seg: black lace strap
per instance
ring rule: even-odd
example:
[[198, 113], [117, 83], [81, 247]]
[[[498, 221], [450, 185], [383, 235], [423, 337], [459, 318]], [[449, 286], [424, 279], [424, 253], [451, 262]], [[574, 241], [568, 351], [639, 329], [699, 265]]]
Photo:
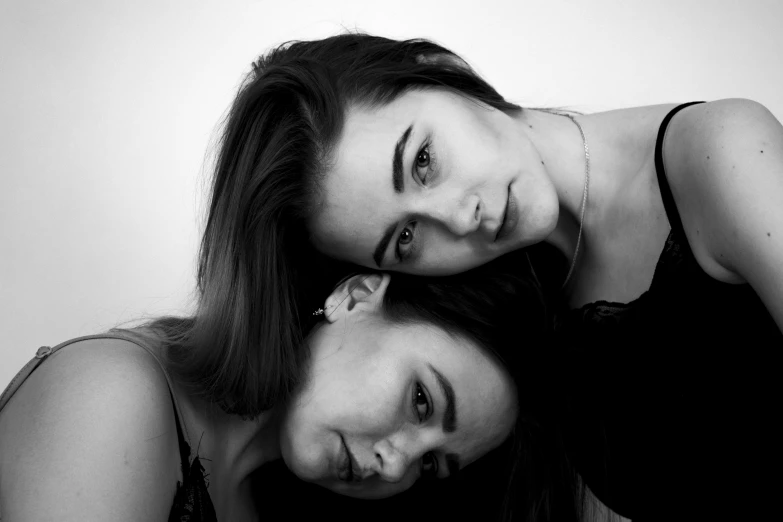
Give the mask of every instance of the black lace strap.
[[680, 237], [684, 238], [684, 231], [680, 217], [666, 176], [663, 158], [663, 148], [666, 132], [669, 124], [674, 115], [681, 110], [689, 106], [697, 104], [704, 103], [703, 101], [696, 101], [679, 105], [670, 111], [663, 120], [660, 126], [657, 138], [655, 150], [655, 165], [659, 187], [665, 211], [672, 230]]

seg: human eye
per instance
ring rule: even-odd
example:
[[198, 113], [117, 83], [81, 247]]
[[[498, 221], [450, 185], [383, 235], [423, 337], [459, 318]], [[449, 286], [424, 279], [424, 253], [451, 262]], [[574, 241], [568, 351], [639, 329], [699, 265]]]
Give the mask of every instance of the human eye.
[[435, 158], [431, 142], [427, 142], [419, 150], [414, 160], [414, 164], [413, 175], [421, 184], [425, 185], [431, 182], [431, 175], [434, 171], [435, 163]]
[[420, 477], [426, 479], [433, 479], [437, 478], [438, 474], [439, 467], [437, 458], [433, 452], [426, 452], [422, 457], [421, 462], [420, 473]]
[[[417, 382], [414, 387], [413, 392], [413, 407], [420, 422], [424, 421], [431, 417], [432, 413], [432, 404], [427, 393], [426, 389], [422, 384]], [[420, 466], [420, 477], [426, 479], [432, 479], [437, 478], [438, 472], [438, 462], [437, 458], [433, 452], [427, 452], [422, 456]]]
[[402, 263], [406, 258], [410, 257], [414, 250], [415, 244], [415, 234], [417, 223], [415, 222], [410, 222], [401, 230], [396, 243], [395, 254], [398, 260]]
[[432, 412], [431, 403], [424, 387], [420, 383], [416, 383], [413, 390], [413, 395], [412, 402], [415, 413], [421, 423], [431, 416]]

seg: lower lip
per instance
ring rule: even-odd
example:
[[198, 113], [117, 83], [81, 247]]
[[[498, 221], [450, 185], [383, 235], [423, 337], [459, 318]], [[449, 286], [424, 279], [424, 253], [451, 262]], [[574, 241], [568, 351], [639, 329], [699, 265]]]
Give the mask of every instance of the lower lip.
[[514, 230], [518, 221], [518, 210], [516, 201], [511, 191], [511, 187], [509, 186], [507, 205], [503, 223], [494, 241], [500, 241], [511, 234]]

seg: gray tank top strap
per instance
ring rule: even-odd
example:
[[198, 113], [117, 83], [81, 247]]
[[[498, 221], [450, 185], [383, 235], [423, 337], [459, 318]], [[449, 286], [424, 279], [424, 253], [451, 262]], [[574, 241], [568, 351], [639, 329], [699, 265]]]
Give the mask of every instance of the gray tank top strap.
[[128, 331], [115, 331], [107, 333], [78, 337], [59, 344], [54, 347], [44, 346], [40, 347], [33, 358], [13, 378], [0, 397], [0, 412], [33, 371], [46, 359], [52, 354], [65, 347], [80, 341], [102, 339], [116, 339], [130, 342], [144, 349], [155, 359], [162, 369], [168, 384], [178, 423], [182, 431], [182, 435], [187, 443], [191, 447], [189, 436], [176, 395], [171, 377], [159, 355], [150, 347], [142, 336]]

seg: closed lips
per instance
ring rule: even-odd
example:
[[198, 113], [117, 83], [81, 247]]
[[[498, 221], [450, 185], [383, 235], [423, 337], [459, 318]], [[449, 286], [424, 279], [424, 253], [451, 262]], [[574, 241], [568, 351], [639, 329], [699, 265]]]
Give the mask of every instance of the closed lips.
[[511, 192], [511, 186], [509, 186], [508, 191], [506, 207], [504, 212], [503, 219], [496, 235], [495, 241], [499, 241], [508, 235], [515, 228], [518, 217], [516, 201]]
[[359, 482], [362, 478], [358, 472], [359, 468], [355, 458], [352, 454], [345, 440], [341, 436], [341, 440], [343, 445], [343, 459], [340, 467], [339, 478], [344, 481], [351, 482]]

